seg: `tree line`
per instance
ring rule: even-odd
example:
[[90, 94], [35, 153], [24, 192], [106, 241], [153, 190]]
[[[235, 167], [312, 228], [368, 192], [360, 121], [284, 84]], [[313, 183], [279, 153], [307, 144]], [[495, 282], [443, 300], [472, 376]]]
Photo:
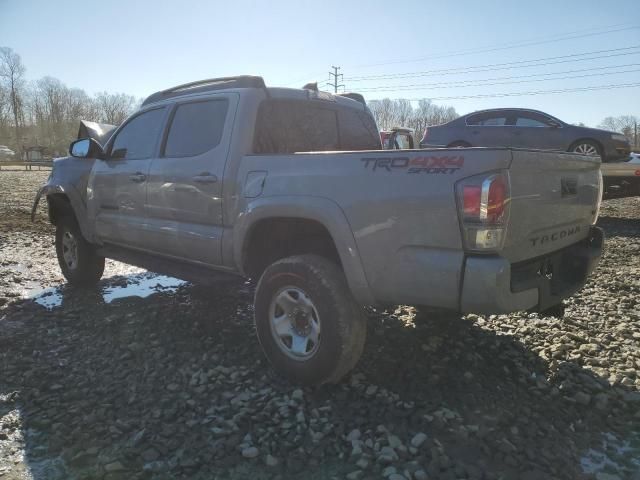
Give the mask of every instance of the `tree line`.
[[372, 100], [367, 103], [380, 130], [386, 130], [396, 127], [407, 127], [413, 129], [417, 145], [425, 128], [432, 125], [436, 125], [448, 122], [459, 117], [454, 107], [448, 106], [437, 105], [428, 99], [422, 99], [418, 101], [415, 108], [408, 99], [392, 99], [387, 98], [380, 100]]
[[0, 46], [0, 145], [9, 146], [19, 157], [23, 149], [37, 146], [46, 147], [50, 155], [64, 155], [71, 140], [76, 137], [80, 119], [118, 125], [133, 111], [139, 103], [133, 96], [122, 93], [115, 93], [102, 92], [92, 95], [79, 88], [70, 88], [58, 79], [48, 76], [35, 81], [28, 81], [25, 77], [26, 69], [19, 55], [9, 48]]
[[[25, 148], [39, 146], [46, 147], [50, 156], [64, 155], [71, 140], [76, 137], [80, 119], [116, 125], [120, 124], [141, 102], [134, 97], [123, 93], [100, 92], [91, 96], [81, 89], [68, 87], [58, 79], [48, 76], [35, 81], [28, 81], [25, 77], [26, 69], [19, 54], [7, 47], [0, 47], [0, 145], [7, 145], [20, 156]], [[426, 127], [448, 122], [460, 116], [452, 106], [434, 104], [430, 99], [422, 99], [414, 104], [406, 99], [384, 99], [367, 102], [379, 128], [385, 130], [398, 126], [412, 128], [418, 142]], [[598, 127], [619, 132], [627, 136], [636, 150], [640, 147], [637, 128], [640, 119], [632, 114], [618, 117], [606, 117]]]

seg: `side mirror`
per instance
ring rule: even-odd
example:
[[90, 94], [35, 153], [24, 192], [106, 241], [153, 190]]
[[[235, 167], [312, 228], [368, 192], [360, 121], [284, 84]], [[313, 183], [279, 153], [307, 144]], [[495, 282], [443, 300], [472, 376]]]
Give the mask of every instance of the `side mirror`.
[[103, 158], [104, 154], [102, 146], [95, 140], [91, 138], [83, 138], [75, 141], [70, 144], [69, 151], [70, 155], [77, 158]]

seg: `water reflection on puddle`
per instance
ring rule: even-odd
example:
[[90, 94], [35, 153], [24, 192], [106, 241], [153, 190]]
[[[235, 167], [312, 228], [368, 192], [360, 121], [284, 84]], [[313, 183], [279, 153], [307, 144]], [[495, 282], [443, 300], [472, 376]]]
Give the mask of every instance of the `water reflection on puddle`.
[[[103, 287], [101, 291], [104, 303], [110, 303], [117, 299], [129, 297], [137, 297], [144, 298], [161, 291], [168, 292], [172, 292], [187, 282], [175, 278], [146, 272], [117, 278], [106, 279], [106, 283], [112, 281], [116, 285]], [[48, 309], [53, 309], [62, 305], [64, 293], [62, 287], [54, 287], [50, 288], [33, 290], [29, 293], [28, 297], [40, 305]]]

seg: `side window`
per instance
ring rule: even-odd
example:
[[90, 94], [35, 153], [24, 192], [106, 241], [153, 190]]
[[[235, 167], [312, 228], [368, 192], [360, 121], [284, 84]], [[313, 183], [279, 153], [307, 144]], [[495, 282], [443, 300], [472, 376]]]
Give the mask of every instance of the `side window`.
[[467, 119], [467, 125], [472, 126], [502, 126], [506, 125], [506, 121], [507, 119], [506, 115], [491, 115], [484, 114], [472, 116]]
[[162, 124], [164, 112], [164, 108], [159, 108], [142, 113], [131, 120], [118, 132], [113, 142], [110, 154], [111, 158], [130, 159], [145, 159], [149, 158], [153, 155], [155, 147]]
[[172, 119], [164, 151], [164, 156], [169, 157], [193, 156], [201, 154], [217, 146], [220, 142], [224, 128], [228, 107], [228, 100], [211, 100], [178, 105]]
[[524, 127], [544, 127], [548, 126], [543, 121], [533, 118], [521, 116], [517, 117], [515, 125], [517, 126]]
[[314, 105], [308, 101], [284, 100], [266, 100], [260, 105], [254, 136], [254, 153], [265, 154], [339, 150], [336, 111]]
[[371, 116], [354, 109], [340, 109], [338, 115], [340, 133], [340, 148], [344, 150], [380, 150], [380, 138], [374, 121]]

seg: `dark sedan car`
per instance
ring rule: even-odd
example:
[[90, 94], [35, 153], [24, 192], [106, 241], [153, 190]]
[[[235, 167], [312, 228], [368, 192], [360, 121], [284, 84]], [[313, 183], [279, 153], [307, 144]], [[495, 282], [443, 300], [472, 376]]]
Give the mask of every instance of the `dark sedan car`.
[[493, 109], [475, 112], [461, 117], [445, 124], [426, 128], [421, 144], [421, 148], [440, 147], [473, 147], [477, 146], [488, 147], [503, 146], [566, 151], [592, 155], [599, 155], [603, 161], [613, 161], [629, 157], [630, 145], [628, 139], [619, 133], [596, 129], [571, 125], [540, 111], [524, 109]]

